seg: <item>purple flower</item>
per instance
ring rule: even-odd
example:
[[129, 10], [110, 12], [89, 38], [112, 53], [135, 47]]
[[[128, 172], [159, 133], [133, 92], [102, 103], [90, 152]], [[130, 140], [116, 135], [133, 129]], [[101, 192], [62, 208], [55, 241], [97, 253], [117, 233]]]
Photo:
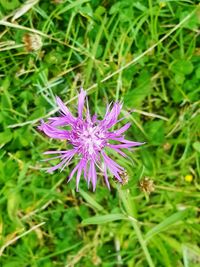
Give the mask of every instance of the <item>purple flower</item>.
[[[106, 147], [110, 151], [114, 150], [124, 157], [127, 155], [121, 150], [137, 146], [144, 144], [142, 143], [130, 141], [125, 139], [123, 133], [130, 127], [130, 123], [125, 124], [124, 126], [114, 131], [112, 129], [113, 126], [119, 122], [118, 117], [122, 108], [122, 103], [114, 103], [111, 109], [111, 103], [107, 108], [106, 113], [103, 120], [98, 120], [96, 115], [90, 116], [89, 108], [87, 107], [85, 115], [83, 117], [83, 112], [86, 93], [82, 88], [78, 97], [78, 117], [73, 116], [69, 110], [64, 104], [59, 97], [56, 98], [58, 106], [59, 106], [61, 113], [59, 117], [51, 117], [46, 124], [43, 120], [38, 128], [51, 138], [66, 140], [71, 145], [71, 149], [63, 151], [48, 151], [44, 154], [60, 154], [47, 160], [58, 158], [61, 160], [59, 164], [48, 169], [48, 172], [52, 172], [61, 167], [61, 171], [67, 166], [75, 155], [78, 156], [79, 162], [71, 172], [68, 179], [70, 181], [76, 172], [76, 185], [77, 191], [82, 172], [88, 184], [92, 183], [93, 191], [95, 190], [97, 181], [97, 175], [96, 168], [100, 169], [104, 176], [107, 187], [110, 189], [108, 178], [108, 170], [121, 184], [122, 180], [120, 175], [125, 169], [117, 163], [106, 154]], [[70, 130], [61, 129], [62, 126], [66, 126], [70, 127]]]

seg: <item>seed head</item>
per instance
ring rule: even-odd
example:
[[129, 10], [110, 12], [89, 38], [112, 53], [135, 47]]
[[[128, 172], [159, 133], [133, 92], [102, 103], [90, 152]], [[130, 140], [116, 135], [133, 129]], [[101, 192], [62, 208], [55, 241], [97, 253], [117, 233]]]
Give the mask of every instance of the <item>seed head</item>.
[[140, 189], [144, 192], [148, 194], [152, 193], [155, 189], [153, 180], [149, 179], [151, 178], [145, 177], [144, 179], [140, 180], [139, 185], [140, 185]]
[[39, 50], [40, 48], [41, 50], [42, 44], [43, 46], [42, 39], [39, 35], [35, 34], [25, 34], [23, 37], [23, 41], [26, 49], [28, 52], [35, 51]]

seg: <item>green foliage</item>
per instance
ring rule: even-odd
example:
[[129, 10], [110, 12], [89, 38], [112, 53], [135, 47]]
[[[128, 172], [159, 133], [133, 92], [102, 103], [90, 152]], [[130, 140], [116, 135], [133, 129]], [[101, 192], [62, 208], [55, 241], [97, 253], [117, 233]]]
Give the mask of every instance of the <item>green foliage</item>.
[[127, 219], [125, 218], [127, 217], [122, 214], [107, 214], [109, 215], [95, 216], [94, 216], [90, 218], [88, 218], [82, 221], [83, 225], [99, 224], [103, 224], [114, 221], [119, 220]]
[[[56, 1], [9, 1], [1, 0], [0, 4], [1, 30], [0, 55], [0, 238], [0, 265], [4, 267], [20, 266], [25, 267], [78, 266], [126, 266], [130, 267], [157, 266], [165, 266], [196, 267], [200, 265], [199, 231], [200, 148], [199, 135], [200, 125], [199, 110], [200, 88], [200, 58], [199, 41], [200, 11], [197, 1], [171, 1], [133, 0], [103, 1], [96, 0]], [[120, 187], [110, 175], [111, 191], [107, 189], [99, 170], [97, 191], [93, 193], [82, 178], [79, 192], [75, 192], [75, 178], [68, 184], [66, 179], [75, 161], [61, 173], [57, 171], [51, 175], [45, 172], [46, 168], [57, 161], [48, 162], [40, 161], [46, 157], [42, 153], [47, 150], [65, 150], [67, 143], [48, 139], [37, 130], [41, 118], [47, 117], [50, 112], [56, 116], [55, 96], [59, 95], [75, 113], [76, 107], [74, 100], [81, 86], [88, 90], [90, 110], [103, 116], [108, 101], [122, 101], [124, 105], [123, 114], [132, 125], [127, 134], [127, 139], [147, 142], [144, 146], [128, 152], [127, 159], [113, 153], [113, 157], [128, 171], [128, 183]], [[43, 44], [42, 48], [30, 51], [25, 48], [23, 38], [25, 34], [32, 32], [37, 30]], [[154, 181], [155, 191], [149, 195], [142, 190], [140, 182], [146, 177]], [[12, 19], [20, 7], [25, 12], [16, 19]], [[30, 9], [26, 10], [26, 3], [31, 3]], [[189, 16], [185, 22], [176, 26]], [[168, 37], [160, 41], [167, 33]], [[134, 111], [127, 115], [128, 110]]]

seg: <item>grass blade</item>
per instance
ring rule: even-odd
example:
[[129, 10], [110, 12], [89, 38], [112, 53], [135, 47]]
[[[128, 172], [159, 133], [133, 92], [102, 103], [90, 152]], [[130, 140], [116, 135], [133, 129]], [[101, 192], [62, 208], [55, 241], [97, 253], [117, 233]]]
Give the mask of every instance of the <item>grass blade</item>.
[[121, 214], [107, 214], [109, 215], [104, 215], [91, 217], [86, 219], [82, 221], [82, 224], [85, 225], [96, 224], [94, 225], [102, 224], [118, 220], [124, 220], [128, 218], [125, 215]]

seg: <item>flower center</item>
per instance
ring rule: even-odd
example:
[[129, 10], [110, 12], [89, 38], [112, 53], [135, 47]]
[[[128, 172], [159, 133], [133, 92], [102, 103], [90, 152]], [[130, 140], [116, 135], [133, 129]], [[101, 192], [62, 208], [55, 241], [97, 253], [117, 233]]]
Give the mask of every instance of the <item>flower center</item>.
[[82, 132], [79, 137], [82, 144], [86, 153], [90, 154], [88, 155], [92, 155], [94, 154], [100, 150], [101, 150], [104, 145], [105, 141], [105, 138], [103, 133], [100, 133], [100, 132], [97, 126], [93, 127], [90, 126]]
[[105, 146], [106, 142], [105, 132], [100, 129], [99, 130], [99, 126], [93, 126], [93, 124], [90, 124], [84, 123], [84, 125], [79, 125], [78, 129], [74, 129], [74, 138], [72, 141], [73, 144], [77, 146], [79, 151], [82, 155], [89, 156], [93, 156], [97, 155], [100, 150]]

